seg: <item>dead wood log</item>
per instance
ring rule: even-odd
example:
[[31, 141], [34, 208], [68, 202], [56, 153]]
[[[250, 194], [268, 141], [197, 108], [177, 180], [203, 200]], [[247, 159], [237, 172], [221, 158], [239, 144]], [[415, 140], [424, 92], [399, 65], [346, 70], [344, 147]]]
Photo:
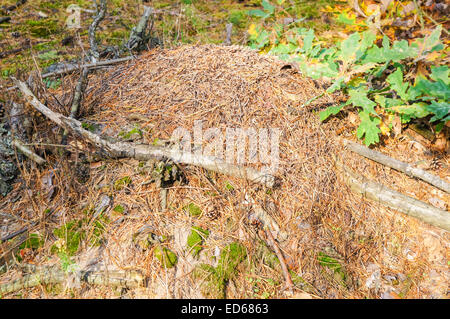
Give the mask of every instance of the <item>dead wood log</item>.
[[[83, 270], [78, 274], [80, 281], [93, 285], [98, 285], [118, 287], [131, 288], [141, 287], [145, 285], [145, 277], [138, 271], [95, 271]], [[59, 266], [54, 266], [52, 267], [36, 267], [35, 271], [11, 282], [0, 285], [0, 294], [6, 294], [17, 291], [22, 289], [35, 287], [40, 285], [51, 284], [61, 284], [69, 278], [69, 274], [65, 273]]]
[[344, 139], [344, 145], [350, 150], [360, 155], [404, 173], [409, 176], [418, 178], [450, 194], [450, 184], [436, 176], [427, 172], [423, 170], [412, 166], [407, 163], [400, 161], [385, 155], [377, 151], [372, 150], [366, 147], [356, 143]]
[[62, 70], [46, 73], [42, 75], [42, 79], [53, 76], [61, 75], [72, 72], [76, 70], [88, 68], [86, 69], [93, 69], [102, 67], [114, 64], [128, 61], [135, 58], [131, 56], [126, 57], [108, 60], [100, 61], [94, 63], [90, 63], [77, 66], [71, 66]]
[[367, 198], [378, 202], [383, 205], [401, 212], [407, 215], [411, 216], [431, 225], [450, 231], [450, 214], [443, 210], [434, 207], [423, 202], [398, 192], [380, 184], [374, 182], [362, 176], [357, 174], [349, 168], [344, 165], [340, 160], [336, 159], [335, 162], [337, 168], [342, 174], [345, 183], [350, 187], [352, 191]]
[[184, 152], [174, 148], [163, 147], [154, 145], [138, 144], [127, 142], [111, 142], [104, 139], [98, 135], [82, 128], [81, 122], [71, 118], [66, 117], [49, 109], [36, 98], [25, 83], [12, 77], [12, 79], [23, 94], [25, 99], [36, 109], [56, 124], [85, 139], [107, 153], [110, 158], [134, 158], [138, 160], [159, 159], [169, 159], [176, 163], [197, 166], [220, 173], [249, 180], [250, 182], [259, 183], [269, 187], [275, 187], [277, 179], [271, 174], [251, 168], [247, 168], [225, 162], [215, 157], [199, 155], [188, 152]]

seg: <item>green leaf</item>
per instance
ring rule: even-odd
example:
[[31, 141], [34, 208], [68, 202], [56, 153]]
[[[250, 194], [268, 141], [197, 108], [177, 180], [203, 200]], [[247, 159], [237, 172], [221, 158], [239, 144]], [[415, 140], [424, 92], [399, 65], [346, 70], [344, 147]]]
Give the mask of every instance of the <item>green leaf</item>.
[[256, 48], [260, 49], [266, 46], [270, 42], [269, 39], [270, 34], [265, 30], [262, 30], [262, 31], [258, 36], [255, 41], [257, 43]]
[[303, 40], [303, 51], [307, 53], [305, 54], [309, 54], [311, 51], [312, 47], [312, 43], [315, 37], [313, 29], [309, 29], [305, 36]]
[[341, 50], [341, 57], [344, 62], [350, 62], [350, 61], [355, 59], [356, 57], [356, 52], [358, 48], [360, 39], [360, 37], [359, 33], [352, 33], [348, 38], [341, 42], [340, 48]]
[[362, 89], [364, 88], [360, 88], [358, 89], [353, 89], [349, 90], [349, 94], [350, 98], [349, 97], [348, 103], [350, 103], [354, 105], [355, 106], [360, 107], [364, 110], [362, 111], [376, 115], [378, 115], [377, 114], [374, 109], [376, 105], [376, 103], [371, 100], [367, 97], [367, 90]]
[[438, 81], [433, 82], [421, 77], [416, 80], [416, 84], [411, 89], [409, 93], [410, 95], [415, 97], [423, 95], [430, 97], [439, 99], [446, 100], [450, 99], [450, 86], [445, 84], [441, 79], [436, 80]]
[[257, 9], [253, 10], [248, 11], [248, 15], [262, 18], [265, 18], [269, 16], [270, 15], [265, 12], [261, 10]]
[[342, 88], [342, 86], [344, 83], [345, 77], [339, 77], [331, 86], [327, 88], [326, 92], [328, 93], [332, 93]]
[[366, 53], [367, 49], [373, 46], [374, 42], [376, 39], [376, 35], [371, 31], [366, 31], [362, 33], [362, 39], [360, 43], [358, 51], [356, 53], [356, 60], [358, 60]]
[[347, 12], [342, 12], [338, 17], [336, 21], [341, 23], [349, 25], [353, 25], [356, 24], [356, 17], [350, 17]]
[[201, 208], [194, 204], [195, 203], [191, 203], [184, 208], [184, 209], [188, 211], [190, 216], [196, 217], [194, 216], [199, 216], [202, 212]]
[[295, 45], [291, 43], [287, 43], [289, 44], [280, 44], [276, 46], [275, 46], [268, 52], [275, 55], [290, 54], [294, 53], [297, 49], [298, 47]]
[[164, 268], [170, 268], [174, 267], [177, 262], [177, 257], [175, 253], [168, 249], [164, 247], [165, 248], [160, 247], [156, 247], [154, 251], [155, 256], [161, 263]]
[[407, 41], [406, 40], [403, 40], [399, 41], [395, 41], [391, 49], [387, 49], [387, 48], [383, 50], [384, 56], [387, 60], [391, 60], [394, 62], [398, 62], [405, 59], [410, 58], [417, 56], [418, 52], [416, 48], [412, 46], [409, 46]]
[[275, 9], [275, 7], [266, 0], [263, 0], [262, 3], [263, 8], [271, 14], [273, 14]]
[[409, 97], [407, 93], [407, 90], [409, 86], [408, 82], [404, 83], [403, 80], [403, 74], [399, 67], [397, 70], [388, 76], [386, 80], [397, 93], [404, 101], [407, 101]]
[[446, 102], [438, 102], [432, 101], [431, 104], [426, 106], [426, 110], [434, 114], [434, 116], [429, 120], [432, 122], [439, 120], [441, 120], [445, 122], [450, 120], [450, 104]]
[[441, 80], [443, 82], [447, 85], [450, 85], [450, 81], [449, 72], [450, 70], [447, 65], [441, 65], [443, 66], [436, 67], [432, 66], [431, 69], [431, 73], [430, 78], [435, 81]]
[[371, 145], [379, 142], [379, 135], [381, 131], [378, 126], [380, 123], [380, 119], [376, 117], [372, 117], [368, 112], [363, 111], [359, 113], [360, 118], [361, 122], [357, 130], [357, 137], [361, 140], [364, 136], [364, 142], [367, 147]]
[[440, 39], [440, 37], [442, 29], [442, 25], [438, 25], [434, 31], [427, 37], [424, 40], [424, 51], [435, 51], [433, 50], [437, 45], [441, 44]]
[[329, 107], [323, 111], [322, 110], [319, 114], [320, 118], [320, 121], [325, 121], [329, 116], [334, 115], [335, 115], [341, 111], [342, 109], [346, 104], [345, 103], [338, 106], [333, 106]]
[[387, 62], [387, 60], [383, 53], [383, 50], [377, 46], [373, 46], [372, 48], [368, 49], [365, 56], [362, 60], [362, 63], [383, 63]]

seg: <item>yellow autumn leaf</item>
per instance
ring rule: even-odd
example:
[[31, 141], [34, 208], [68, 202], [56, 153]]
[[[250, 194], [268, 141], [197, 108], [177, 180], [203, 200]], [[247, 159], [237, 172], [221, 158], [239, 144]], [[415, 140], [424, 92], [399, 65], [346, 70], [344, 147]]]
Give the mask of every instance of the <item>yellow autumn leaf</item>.
[[256, 37], [258, 34], [257, 29], [256, 31], [256, 26], [254, 23], [250, 25], [248, 30], [247, 31], [250, 36], [252, 36]]
[[383, 121], [380, 124], [380, 130], [383, 136], [384, 135], [389, 135], [390, 129]]
[[430, 53], [426, 56], [426, 60], [431, 62], [435, 60], [439, 57], [440, 57], [441, 54], [435, 51]]

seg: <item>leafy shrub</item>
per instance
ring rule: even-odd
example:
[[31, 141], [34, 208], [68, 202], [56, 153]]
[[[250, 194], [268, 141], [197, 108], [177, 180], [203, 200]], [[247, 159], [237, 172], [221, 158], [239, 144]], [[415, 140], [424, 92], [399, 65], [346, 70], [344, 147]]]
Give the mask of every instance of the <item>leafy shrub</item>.
[[[314, 79], [325, 78], [333, 81], [324, 94], [329, 94], [341, 89], [348, 97], [347, 101], [340, 105], [329, 107], [320, 113], [320, 119], [323, 121], [345, 109], [352, 108], [358, 112], [361, 122], [356, 132], [359, 139], [363, 139], [366, 145], [378, 143], [380, 134], [387, 134], [392, 127], [395, 118], [399, 117], [402, 123], [407, 123], [414, 119], [427, 117], [431, 123], [435, 125], [435, 131], [439, 132], [450, 118], [450, 106], [449, 102], [450, 92], [449, 68], [445, 65], [437, 66], [440, 57], [445, 57], [447, 50], [440, 39], [442, 26], [438, 25], [428, 36], [409, 42], [405, 40], [392, 41], [385, 35], [381, 38], [371, 31], [355, 32], [334, 46], [326, 47], [316, 37], [312, 29], [298, 28], [295, 24], [283, 25], [274, 21], [270, 27], [265, 26], [266, 19], [276, 14], [275, 7], [266, 2], [263, 10], [253, 10], [252, 15], [262, 18], [259, 24], [252, 24], [249, 29], [249, 46], [260, 51], [276, 55], [285, 60], [296, 62], [303, 74]], [[314, 97], [303, 105], [305, 106], [319, 97]]]

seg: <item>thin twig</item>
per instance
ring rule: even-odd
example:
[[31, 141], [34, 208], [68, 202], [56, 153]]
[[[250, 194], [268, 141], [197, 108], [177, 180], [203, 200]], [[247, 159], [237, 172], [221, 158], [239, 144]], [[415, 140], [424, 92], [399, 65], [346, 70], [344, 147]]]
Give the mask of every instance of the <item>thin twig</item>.
[[271, 246], [275, 253], [276, 254], [281, 266], [285, 280], [285, 288], [291, 293], [293, 293], [294, 284], [293, 284], [288, 268], [286, 264], [285, 259], [279, 247], [269, 229], [265, 229], [264, 232], [268, 240], [268, 244]]

